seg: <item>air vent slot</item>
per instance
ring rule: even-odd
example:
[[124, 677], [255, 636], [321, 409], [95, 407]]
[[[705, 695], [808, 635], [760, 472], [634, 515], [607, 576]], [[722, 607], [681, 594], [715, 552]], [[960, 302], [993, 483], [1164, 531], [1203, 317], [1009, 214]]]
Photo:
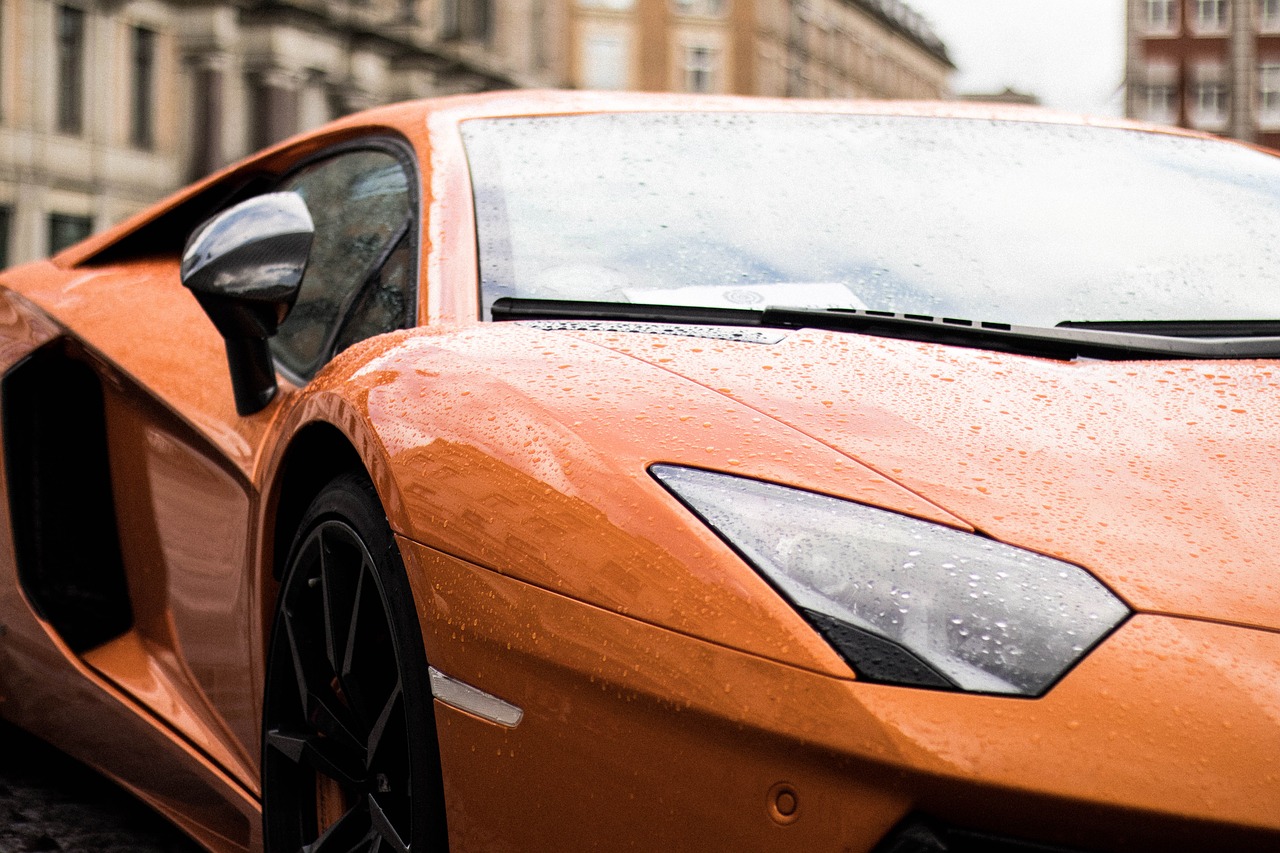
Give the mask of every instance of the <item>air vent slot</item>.
[[109, 466], [102, 385], [95, 371], [72, 355], [70, 344], [61, 338], [41, 348], [8, 372], [0, 384], [0, 403], [3, 407], [4, 450], [11, 518], [20, 584], [35, 610], [77, 654], [87, 651], [131, 629], [133, 619], [120, 547]]

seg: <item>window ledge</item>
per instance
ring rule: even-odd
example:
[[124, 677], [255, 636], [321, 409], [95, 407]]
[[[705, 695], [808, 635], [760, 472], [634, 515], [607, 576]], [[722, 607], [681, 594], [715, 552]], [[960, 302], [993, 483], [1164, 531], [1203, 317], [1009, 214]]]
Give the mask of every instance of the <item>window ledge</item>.
[[1189, 119], [1192, 128], [1198, 130], [1216, 132], [1225, 131], [1229, 125], [1230, 117], [1198, 117], [1193, 114]]

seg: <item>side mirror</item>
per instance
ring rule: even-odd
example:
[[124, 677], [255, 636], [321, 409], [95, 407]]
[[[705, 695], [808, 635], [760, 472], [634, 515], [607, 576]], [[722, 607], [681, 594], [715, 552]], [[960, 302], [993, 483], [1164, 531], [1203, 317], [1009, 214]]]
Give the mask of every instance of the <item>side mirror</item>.
[[281, 192], [254, 197], [220, 213], [196, 229], [188, 241], [181, 262], [181, 281], [194, 295], [224, 339], [238, 414], [247, 415], [261, 410], [271, 401], [277, 390], [275, 371], [268, 343], [286, 317], [297, 298], [314, 235], [314, 225], [304, 200], [293, 192]]

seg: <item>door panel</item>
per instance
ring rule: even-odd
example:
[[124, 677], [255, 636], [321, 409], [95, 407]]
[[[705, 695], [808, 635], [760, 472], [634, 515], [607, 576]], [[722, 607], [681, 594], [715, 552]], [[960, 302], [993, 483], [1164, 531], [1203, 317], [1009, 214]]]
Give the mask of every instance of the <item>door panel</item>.
[[197, 749], [251, 791], [257, 791], [258, 715], [262, 628], [256, 592], [263, 554], [258, 538], [259, 490], [252, 479], [272, 415], [292, 395], [287, 388], [267, 410], [251, 418], [236, 415], [222, 340], [190, 294], [181, 286], [176, 258], [91, 270], [57, 272], [14, 283], [83, 342], [83, 361], [101, 383], [107, 452], [121, 554], [133, 615], [133, 630], [108, 644], [82, 650], [84, 662], [176, 728]]
[[[7, 506], [0, 513], [0, 714], [116, 779], [216, 851], [243, 851], [253, 844], [257, 833], [256, 803], [238, 782], [123, 696], [110, 684], [97, 677], [34, 609], [19, 580], [12, 517]], [[21, 298], [0, 288], [0, 375], [11, 374], [35, 354], [52, 354], [62, 365], [75, 364], [68, 373], [80, 387], [81, 405], [95, 394], [82, 380], [102, 381], [103, 367], [81, 349], [59, 342], [66, 332]], [[51, 398], [69, 390], [57, 369], [43, 375], [46, 384], [34, 383], [28, 399]], [[72, 539], [78, 535], [77, 519], [69, 518], [61, 536]], [[7, 466], [0, 466], [0, 495], [9, 498]], [[89, 418], [94, 423], [79, 425], [102, 433], [104, 418]], [[113, 642], [124, 642], [137, 635], [136, 627]], [[110, 399], [111, 382], [103, 382], [102, 394]], [[62, 404], [55, 399], [50, 412]], [[85, 653], [92, 656], [106, 646]], [[0, 402], [6, 416], [13, 414]]]
[[122, 551], [137, 623], [130, 637], [84, 656], [90, 665], [171, 722], [208, 755], [254, 790], [257, 785], [256, 620], [251, 619], [250, 596], [251, 536], [257, 494], [245, 478], [196, 433], [122, 378], [106, 394], [108, 436]]

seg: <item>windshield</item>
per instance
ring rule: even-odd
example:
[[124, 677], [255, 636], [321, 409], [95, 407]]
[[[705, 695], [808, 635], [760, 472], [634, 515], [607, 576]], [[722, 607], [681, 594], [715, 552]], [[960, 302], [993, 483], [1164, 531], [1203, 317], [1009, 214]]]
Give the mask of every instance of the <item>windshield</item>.
[[476, 201], [483, 306], [503, 296], [750, 308], [768, 305], [857, 308], [1050, 326], [1065, 320], [1183, 320], [1280, 318], [1280, 160], [1238, 145], [1135, 131], [1027, 122], [819, 114], [625, 113], [468, 121], [463, 127]]

